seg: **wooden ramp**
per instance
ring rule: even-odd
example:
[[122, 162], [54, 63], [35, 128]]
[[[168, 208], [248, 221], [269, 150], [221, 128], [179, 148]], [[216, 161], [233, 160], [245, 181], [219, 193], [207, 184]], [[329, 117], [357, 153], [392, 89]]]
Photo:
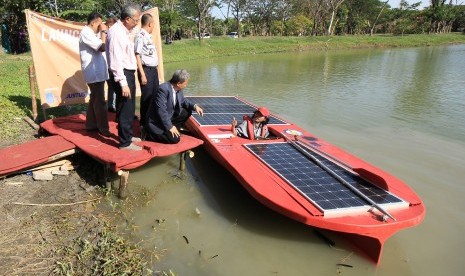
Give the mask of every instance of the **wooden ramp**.
[[55, 135], [31, 141], [18, 145], [11, 146], [6, 148], [0, 149], [0, 177], [5, 176], [20, 171], [26, 170], [35, 166], [50, 162], [75, 153], [76, 151], [76, 146], [72, 143], [60, 136]]

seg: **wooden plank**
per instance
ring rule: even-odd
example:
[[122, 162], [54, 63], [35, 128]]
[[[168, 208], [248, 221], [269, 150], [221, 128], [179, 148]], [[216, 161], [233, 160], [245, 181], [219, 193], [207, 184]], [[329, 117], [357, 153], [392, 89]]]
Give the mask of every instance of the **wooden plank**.
[[57, 167], [59, 168], [69, 162], [70, 163], [72, 163], [68, 160], [59, 160], [61, 161], [57, 161], [43, 165], [31, 168], [26, 171], [34, 171], [44, 169], [46, 168]]

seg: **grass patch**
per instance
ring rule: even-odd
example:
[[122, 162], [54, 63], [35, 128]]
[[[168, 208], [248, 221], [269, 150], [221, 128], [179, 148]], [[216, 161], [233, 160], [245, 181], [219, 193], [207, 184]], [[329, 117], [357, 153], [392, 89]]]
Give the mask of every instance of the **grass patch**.
[[63, 246], [59, 251], [63, 252], [63, 256], [57, 263], [52, 273], [62, 275], [152, 275], [153, 271], [149, 267], [143, 256], [143, 251], [136, 246], [130, 246], [125, 239], [116, 235], [110, 231], [105, 229], [91, 233], [86, 239], [80, 237], [75, 239], [72, 246]]
[[364, 48], [403, 47], [434, 46], [437, 45], [465, 43], [465, 35], [458, 33], [452, 33], [450, 34], [426, 35], [409, 35], [399, 36], [385, 35], [365, 36], [299, 37], [246, 37], [237, 39], [233, 39], [228, 37], [215, 37], [201, 41], [192, 39], [176, 41], [169, 45], [163, 44], [163, 55], [165, 63], [176, 62], [225, 56], [258, 54], [267, 53], [317, 50], [330, 50]]
[[29, 83], [29, 77], [28, 69], [30, 64], [32, 64], [32, 58], [29, 53], [20, 55], [8, 55], [1, 52], [0, 55], [0, 134], [0, 139], [11, 138], [21, 131], [19, 124], [11, 123], [26, 115], [31, 115], [31, 101]]

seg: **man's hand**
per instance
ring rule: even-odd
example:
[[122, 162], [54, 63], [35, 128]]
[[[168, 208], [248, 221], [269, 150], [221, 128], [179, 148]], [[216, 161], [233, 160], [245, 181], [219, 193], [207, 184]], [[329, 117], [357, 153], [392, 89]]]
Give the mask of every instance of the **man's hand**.
[[180, 134], [178, 130], [174, 125], [170, 130], [170, 131], [174, 138], [175, 137], [180, 137]]
[[147, 79], [145, 75], [146, 74], [141, 74], [141, 81], [140, 79], [141, 83], [139, 84], [143, 85], [146, 85], [147, 83]]
[[98, 31], [102, 32], [100, 31], [106, 31], [108, 29], [106, 25], [103, 23], [101, 23], [98, 28]]
[[231, 131], [232, 131], [234, 136], [237, 136], [237, 129], [236, 131], [237, 122], [234, 116], [232, 122], [231, 127]]
[[195, 111], [201, 116], [203, 116], [203, 110], [200, 106], [196, 104], [195, 107]]
[[130, 99], [131, 97], [131, 93], [129, 87], [130, 86], [123, 86], [122, 89], [122, 96], [125, 97], [126, 97]]

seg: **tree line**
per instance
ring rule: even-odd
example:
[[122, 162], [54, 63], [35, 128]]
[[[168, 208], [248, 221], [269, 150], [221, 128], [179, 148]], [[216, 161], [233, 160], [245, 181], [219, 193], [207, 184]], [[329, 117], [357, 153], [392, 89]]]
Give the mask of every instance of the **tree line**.
[[[396, 35], [411, 34], [430, 34], [465, 31], [465, 5], [461, 5], [457, 0], [429, 0], [429, 6], [421, 10], [419, 8], [421, 2], [410, 3], [405, 0], [401, 0], [398, 8], [389, 6], [388, 1], [378, 0], [133, 0], [144, 10], [155, 7], [159, 8], [162, 35], [179, 39], [197, 36], [201, 39], [205, 32], [217, 37], [235, 31], [240, 36], [311, 36], [392, 34]], [[2, 43], [6, 35], [14, 44], [25, 33], [25, 18], [23, 10], [28, 9], [69, 20], [84, 21], [91, 11], [98, 11], [105, 17], [119, 14], [120, 8], [130, 0], [1, 0], [0, 5], [2, 32]]]

